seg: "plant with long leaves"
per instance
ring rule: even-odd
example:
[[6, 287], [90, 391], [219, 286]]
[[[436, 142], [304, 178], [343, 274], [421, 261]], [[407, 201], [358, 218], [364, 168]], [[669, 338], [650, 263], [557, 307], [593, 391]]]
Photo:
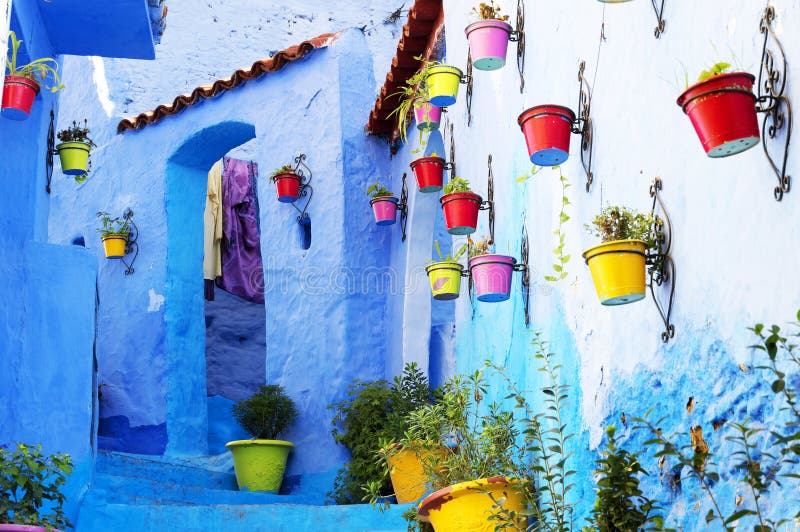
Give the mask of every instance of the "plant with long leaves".
[[[61, 82], [58, 70], [58, 62], [53, 58], [39, 58], [22, 65], [18, 65], [17, 61], [19, 49], [23, 41], [18, 39], [14, 31], [9, 31], [9, 38], [11, 42], [10, 47], [10, 54], [6, 59], [6, 66], [8, 70], [8, 75], [24, 77], [34, 80], [38, 79], [41, 84], [47, 89], [54, 93], [66, 87]], [[52, 83], [48, 85], [44, 85], [48, 78], [52, 78]]]
[[466, 180], [457, 176], [453, 176], [444, 187], [443, 194], [446, 195], [456, 193], [467, 193], [472, 192], [469, 182]]
[[558, 227], [553, 232], [557, 239], [558, 243], [557, 247], [552, 250], [555, 257], [555, 261], [553, 265], [553, 274], [544, 276], [545, 280], [552, 282], [556, 282], [564, 279], [569, 275], [565, 268], [571, 257], [569, 254], [565, 254], [566, 238], [564, 225], [571, 219], [567, 212], [567, 207], [572, 205], [567, 195], [567, 191], [571, 186], [559, 165], [552, 168], [559, 172], [559, 179], [561, 186], [561, 195], [560, 210], [558, 220]]

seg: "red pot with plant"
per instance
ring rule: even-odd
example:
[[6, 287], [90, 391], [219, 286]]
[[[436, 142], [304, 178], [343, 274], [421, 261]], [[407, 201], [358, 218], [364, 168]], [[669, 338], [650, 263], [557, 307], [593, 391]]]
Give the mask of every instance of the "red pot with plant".
[[298, 198], [301, 185], [301, 177], [294, 172], [294, 168], [290, 165], [285, 165], [273, 171], [271, 178], [276, 185], [277, 197], [280, 202], [287, 203], [295, 202]]
[[721, 62], [702, 74], [699, 82], [686, 89], [678, 99], [677, 103], [689, 117], [707, 155], [713, 158], [727, 157], [749, 149], [759, 142], [760, 136], [756, 108], [756, 97], [752, 91], [755, 78], [752, 74], [744, 72], [722, 73], [729, 65]]
[[443, 176], [445, 161], [434, 153], [431, 156], [423, 157], [411, 162], [410, 166], [415, 176], [418, 186], [420, 192], [427, 193], [439, 192], [443, 187]]
[[558, 166], [568, 159], [571, 133], [576, 114], [569, 108], [557, 105], [539, 105], [526, 110], [517, 119], [525, 138], [531, 162], [538, 166]]
[[1, 113], [3, 117], [18, 121], [25, 120], [30, 113], [34, 99], [40, 90], [40, 84], [35, 78], [44, 83], [49, 76], [53, 78], [53, 83], [46, 87], [54, 93], [62, 88], [57, 70], [58, 66], [57, 60], [50, 58], [40, 58], [21, 66], [17, 66], [17, 54], [22, 41], [18, 40], [14, 31], [9, 31], [9, 37], [11, 41], [7, 64], [9, 73], [6, 75], [3, 87]]
[[458, 177], [453, 177], [444, 190], [445, 194], [440, 199], [448, 233], [456, 235], [465, 235], [474, 233], [477, 227], [478, 214], [482, 203], [482, 198], [471, 191], [467, 181]]

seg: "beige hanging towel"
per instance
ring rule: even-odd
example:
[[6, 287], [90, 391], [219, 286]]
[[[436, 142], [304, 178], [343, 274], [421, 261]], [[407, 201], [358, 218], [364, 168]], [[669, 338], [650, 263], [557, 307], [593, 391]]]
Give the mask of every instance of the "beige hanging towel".
[[207, 198], [204, 213], [204, 254], [203, 265], [204, 279], [213, 281], [222, 276], [221, 263], [221, 242], [223, 235], [222, 202], [222, 182], [223, 160], [219, 159], [212, 167], [208, 173]]

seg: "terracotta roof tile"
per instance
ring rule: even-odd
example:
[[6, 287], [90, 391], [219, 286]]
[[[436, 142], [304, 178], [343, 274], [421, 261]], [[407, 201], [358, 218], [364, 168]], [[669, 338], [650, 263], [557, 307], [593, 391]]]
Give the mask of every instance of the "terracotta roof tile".
[[410, 9], [407, 23], [403, 27], [402, 36], [398, 44], [396, 54], [392, 61], [390, 70], [367, 122], [367, 130], [370, 134], [396, 136], [396, 119], [388, 119], [388, 114], [392, 112], [401, 101], [398, 97], [389, 97], [405, 85], [406, 81], [418, 71], [421, 63], [413, 58], [421, 56], [426, 57], [433, 45], [436, 33], [442, 24], [442, 0], [416, 0]]
[[185, 109], [202, 101], [236, 88], [248, 81], [258, 78], [270, 72], [276, 72], [292, 62], [300, 60], [316, 49], [327, 47], [337, 38], [338, 34], [332, 33], [327, 33], [276, 53], [270, 58], [257, 61], [248, 68], [236, 70], [230, 77], [216, 80], [212, 84], [197, 87], [191, 93], [180, 95], [174, 99], [172, 103], [160, 105], [153, 110], [141, 113], [135, 117], [123, 119], [118, 125], [117, 132], [122, 133], [127, 130], [136, 130], [158, 122], [165, 117], [179, 113]]

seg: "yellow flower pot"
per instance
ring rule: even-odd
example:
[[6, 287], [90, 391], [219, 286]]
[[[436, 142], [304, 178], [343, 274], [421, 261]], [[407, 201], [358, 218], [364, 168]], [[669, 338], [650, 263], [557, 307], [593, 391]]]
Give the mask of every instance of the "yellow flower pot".
[[433, 298], [437, 300], [452, 300], [458, 298], [460, 293], [460, 285], [463, 266], [456, 262], [444, 261], [431, 264], [425, 268], [429, 277]]
[[80, 175], [86, 173], [88, 166], [89, 155], [91, 148], [89, 144], [82, 142], [65, 142], [57, 145], [56, 148], [59, 154], [61, 164], [62, 172], [68, 175]]
[[[498, 521], [488, 519], [496, 514], [495, 501], [500, 502], [504, 511], [522, 512], [525, 508], [524, 496], [521, 492], [522, 480], [510, 480], [503, 477], [494, 477], [455, 484], [431, 494], [420, 503], [417, 514], [421, 520], [431, 523], [436, 532], [494, 532]], [[526, 530], [526, 518], [520, 515], [516, 528], [522, 531]]]
[[446, 450], [438, 446], [426, 445], [420, 442], [412, 448], [403, 447], [399, 444], [394, 444], [381, 450], [385, 454], [394, 493], [398, 503], [402, 504], [417, 501], [427, 492], [428, 478], [422, 461], [440, 462], [444, 457]]
[[426, 81], [428, 88], [429, 102], [436, 107], [445, 107], [455, 104], [462, 75], [462, 71], [458, 68], [446, 65], [438, 65], [430, 68]]
[[645, 297], [645, 287], [646, 245], [644, 241], [638, 240], [620, 240], [603, 243], [587, 250], [582, 254], [590, 269], [597, 293], [601, 303], [609, 306], [626, 304], [638, 301]]
[[127, 236], [123, 235], [109, 235], [102, 238], [102, 240], [105, 252], [106, 258], [111, 259], [118, 259], [124, 257], [127, 244]]

